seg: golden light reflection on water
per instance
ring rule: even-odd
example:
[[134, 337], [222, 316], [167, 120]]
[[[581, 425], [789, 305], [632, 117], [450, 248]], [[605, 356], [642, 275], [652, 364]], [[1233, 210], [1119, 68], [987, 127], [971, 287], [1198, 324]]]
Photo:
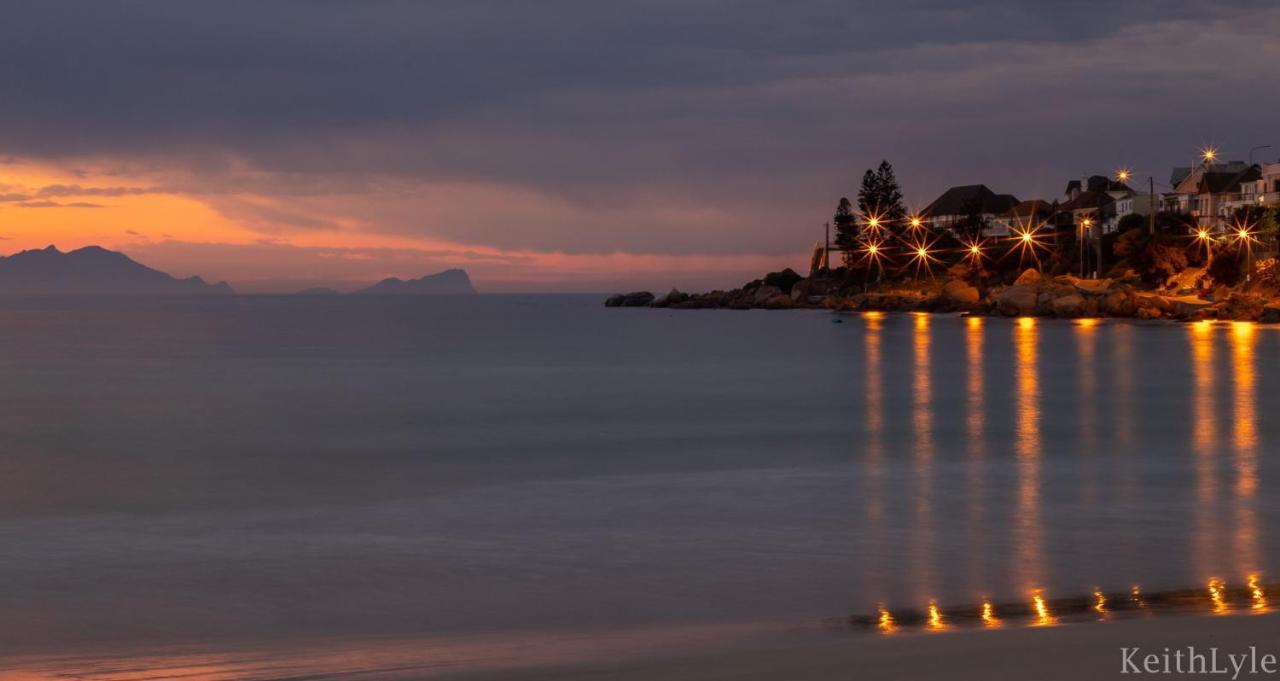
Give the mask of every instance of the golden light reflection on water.
[[943, 619], [941, 611], [935, 601], [930, 601], [928, 606], [927, 621], [927, 625], [930, 630], [937, 631], [945, 630], [947, 626]]
[[1216, 614], [1222, 614], [1227, 612], [1229, 608], [1225, 600], [1225, 586], [1221, 580], [1217, 579], [1210, 579], [1208, 585], [1208, 589], [1212, 605], [1212, 611]]
[[1078, 319], [1073, 325], [1073, 334], [1077, 350], [1077, 363], [1078, 395], [1076, 401], [1079, 423], [1079, 443], [1078, 450], [1082, 467], [1086, 470], [1081, 487], [1082, 501], [1088, 507], [1100, 502], [1097, 448], [1098, 443], [1097, 430], [1097, 383], [1096, 352], [1098, 319]]
[[1054, 624], [1057, 620], [1052, 614], [1045, 599], [1040, 591], [1035, 591], [1032, 596], [1032, 600], [1033, 610], [1035, 614], [1035, 620], [1034, 624], [1037, 626], [1048, 626]]
[[1017, 491], [1018, 561], [1017, 570], [1026, 588], [1044, 580], [1043, 555], [1043, 543], [1040, 514], [1040, 492], [1041, 424], [1038, 355], [1038, 330], [1035, 318], [1020, 318], [1014, 329], [1015, 350], [1016, 418]]
[[1200, 575], [1209, 574], [1219, 569], [1214, 558], [1220, 555], [1217, 539], [1218, 531], [1215, 522], [1214, 504], [1217, 494], [1216, 460], [1218, 432], [1215, 395], [1214, 356], [1215, 343], [1214, 328], [1211, 322], [1203, 321], [1190, 325], [1193, 383], [1191, 400], [1192, 410], [1192, 439], [1195, 458], [1196, 498], [1192, 543], [1193, 561]]
[[1259, 570], [1256, 494], [1258, 483], [1257, 455], [1256, 403], [1255, 324], [1248, 322], [1232, 322], [1230, 337], [1234, 383], [1232, 427], [1235, 459], [1234, 464], [1236, 476], [1235, 495], [1235, 521], [1234, 550], [1236, 567], [1251, 572]]
[[986, 449], [983, 344], [983, 318], [970, 316], [966, 321], [965, 337], [967, 365], [966, 384], [968, 455], [967, 471], [969, 516], [969, 538], [970, 578], [976, 585], [983, 577], [982, 560], [986, 553], [984, 469], [986, 456]]
[[931, 379], [931, 340], [930, 317], [927, 313], [917, 313], [914, 317], [913, 346], [914, 350], [913, 403], [912, 417], [915, 430], [914, 473], [917, 486], [915, 497], [916, 526], [913, 561], [916, 569], [916, 583], [922, 587], [931, 590], [936, 586], [933, 568], [935, 544], [933, 522], [934, 483], [933, 470], [934, 445], [933, 438], [933, 399]]
[[[874, 311], [864, 312], [865, 390], [866, 453], [865, 466], [866, 472], [864, 493], [870, 546], [878, 547], [884, 545], [885, 499], [884, 405], [881, 350], [881, 340], [883, 313]], [[875, 551], [868, 557], [866, 575], [873, 588], [878, 590], [883, 588], [882, 576], [884, 572], [883, 551]]]
[[882, 606], [879, 609], [879, 614], [877, 626], [884, 634], [893, 633], [897, 628], [896, 624], [890, 612]]
[[1251, 605], [1251, 609], [1256, 612], [1265, 612], [1269, 610], [1267, 599], [1264, 591], [1260, 583], [1260, 577], [1257, 573], [1248, 575], [1247, 583], [1252, 601]]
[[996, 615], [993, 604], [989, 601], [983, 601], [981, 613], [981, 618], [984, 626], [991, 627], [999, 627], [1002, 623]]

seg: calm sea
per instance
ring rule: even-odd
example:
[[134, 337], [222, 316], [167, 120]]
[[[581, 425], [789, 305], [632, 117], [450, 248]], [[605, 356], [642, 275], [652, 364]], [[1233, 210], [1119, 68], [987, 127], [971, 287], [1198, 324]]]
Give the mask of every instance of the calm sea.
[[1148, 325], [901, 315], [605, 309], [597, 296], [366, 297], [265, 297], [0, 300], [0, 666], [33, 678], [61, 673], [124, 679], [183, 674], [228, 678], [276, 678], [309, 673], [433, 674], [491, 666], [526, 666], [601, 654], [619, 655], [815, 628], [826, 618], [926, 603], [1021, 597], [1033, 588], [1056, 594], [1200, 586], [1212, 575], [1237, 585], [1253, 572], [1280, 577], [1277, 484], [1268, 456], [1280, 441], [1280, 330], [1251, 325]]

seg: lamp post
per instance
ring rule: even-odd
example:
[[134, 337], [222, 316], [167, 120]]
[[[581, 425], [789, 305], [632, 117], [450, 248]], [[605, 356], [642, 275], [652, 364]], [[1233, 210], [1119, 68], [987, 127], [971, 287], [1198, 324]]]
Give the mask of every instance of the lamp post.
[[1085, 279], [1085, 242], [1086, 236], [1092, 224], [1092, 217], [1086, 216], [1080, 219], [1079, 245], [1080, 261], [1080, 277]]

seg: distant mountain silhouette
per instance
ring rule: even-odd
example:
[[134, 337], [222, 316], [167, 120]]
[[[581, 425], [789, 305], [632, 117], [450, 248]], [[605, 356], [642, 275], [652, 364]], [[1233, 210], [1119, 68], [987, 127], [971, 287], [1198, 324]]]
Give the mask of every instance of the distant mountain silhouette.
[[388, 278], [372, 286], [352, 292], [356, 294], [472, 294], [476, 293], [465, 270], [459, 269], [451, 269], [416, 279], [404, 280], [397, 278]]
[[137, 293], [182, 294], [229, 294], [235, 292], [224, 282], [212, 285], [197, 277], [179, 279], [136, 262], [124, 254], [95, 246], [90, 246], [63, 253], [51, 245], [44, 249], [25, 250], [7, 257], [0, 256], [0, 294], [39, 294], [60, 293], [110, 294]]

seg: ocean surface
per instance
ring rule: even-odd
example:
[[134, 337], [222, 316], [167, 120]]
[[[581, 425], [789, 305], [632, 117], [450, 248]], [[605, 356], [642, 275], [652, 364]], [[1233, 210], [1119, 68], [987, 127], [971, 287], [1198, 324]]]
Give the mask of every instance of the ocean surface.
[[1279, 576], [1278, 470], [1268, 460], [1280, 441], [1280, 329], [1244, 324], [1152, 324], [803, 312], [605, 309], [599, 296], [353, 297], [0, 299], [0, 671], [5, 679], [93, 674], [98, 679], [434, 676], [468, 670], [555, 664], [604, 655], [619, 659], [821, 629], [827, 619], [927, 604], [1130, 588], [1152, 591]]

